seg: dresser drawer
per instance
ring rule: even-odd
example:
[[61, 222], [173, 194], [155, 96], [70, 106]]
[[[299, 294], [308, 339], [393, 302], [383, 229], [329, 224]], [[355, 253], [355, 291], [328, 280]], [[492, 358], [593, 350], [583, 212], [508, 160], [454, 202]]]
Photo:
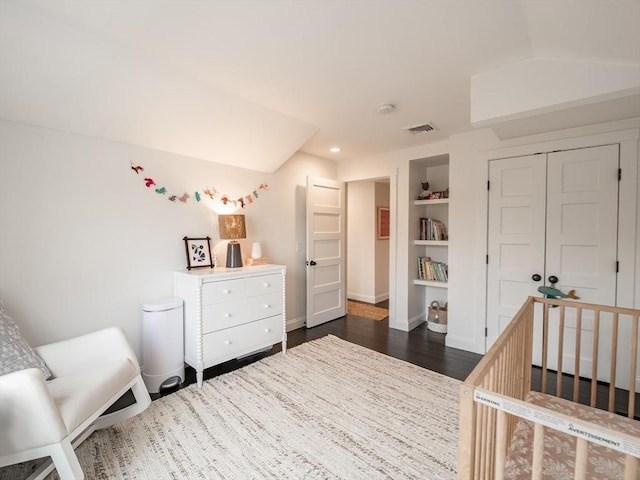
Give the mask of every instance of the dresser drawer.
[[270, 293], [282, 292], [283, 286], [283, 277], [279, 274], [272, 274], [261, 276], [251, 277], [247, 278], [247, 291], [249, 296], [255, 296]]
[[283, 336], [283, 320], [282, 315], [275, 316], [223, 330], [203, 335], [203, 358], [205, 366], [212, 365], [247, 354], [265, 347], [270, 346], [281, 341]]
[[247, 297], [247, 281], [244, 279], [237, 279], [203, 283], [202, 288], [202, 299], [203, 305], [207, 305], [224, 302], [243, 299]]
[[236, 301], [207, 305], [203, 305], [203, 333], [208, 333], [243, 324], [267, 317], [282, 314], [283, 305], [281, 292], [268, 295], [264, 295], [257, 297], [251, 297]]

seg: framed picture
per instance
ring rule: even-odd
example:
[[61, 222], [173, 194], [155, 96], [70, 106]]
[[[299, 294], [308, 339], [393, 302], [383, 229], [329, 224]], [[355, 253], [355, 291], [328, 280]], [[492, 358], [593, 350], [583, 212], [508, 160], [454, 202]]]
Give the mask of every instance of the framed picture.
[[390, 212], [388, 207], [377, 207], [377, 239], [389, 239], [390, 225]]
[[191, 270], [193, 268], [213, 268], [214, 264], [212, 259], [210, 245], [210, 237], [207, 237], [201, 238], [192, 238], [184, 237], [183, 239], [185, 243], [185, 250], [187, 258], [187, 270]]

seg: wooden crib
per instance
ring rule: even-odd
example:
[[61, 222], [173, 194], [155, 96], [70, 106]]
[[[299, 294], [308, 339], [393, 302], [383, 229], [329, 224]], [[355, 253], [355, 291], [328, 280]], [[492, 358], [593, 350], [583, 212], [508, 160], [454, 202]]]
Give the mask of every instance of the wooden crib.
[[529, 297], [513, 319], [460, 388], [460, 428], [457, 478], [494, 480], [523, 478], [640, 479], [640, 423], [637, 419], [640, 400], [638, 381], [639, 310], [611, 307], [561, 300]]

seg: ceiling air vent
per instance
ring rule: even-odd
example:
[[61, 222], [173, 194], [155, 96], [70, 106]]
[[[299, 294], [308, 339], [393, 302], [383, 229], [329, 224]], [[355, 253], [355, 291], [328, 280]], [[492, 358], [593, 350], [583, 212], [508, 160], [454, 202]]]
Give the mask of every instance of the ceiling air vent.
[[413, 126], [408, 127], [404, 127], [403, 129], [413, 134], [414, 135], [419, 135], [431, 132], [436, 130], [436, 129], [433, 125], [429, 123], [424, 123], [426, 124], [421, 124]]

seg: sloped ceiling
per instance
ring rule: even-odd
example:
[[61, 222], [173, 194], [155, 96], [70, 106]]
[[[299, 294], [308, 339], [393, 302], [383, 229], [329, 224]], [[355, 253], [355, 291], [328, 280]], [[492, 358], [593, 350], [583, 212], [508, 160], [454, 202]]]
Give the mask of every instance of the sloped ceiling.
[[[537, 57], [639, 68], [640, 62], [640, 3], [636, 1], [465, 1], [461, 2], [403, 1], [150, 1], [112, 2], [100, 1], [27, 0], [0, 2], [0, 114], [2, 118], [130, 143], [272, 173], [297, 150], [342, 161], [442, 140], [450, 135], [471, 130], [471, 78]], [[613, 101], [591, 115], [596, 122], [634, 115], [634, 108], [621, 109]], [[437, 131], [415, 137], [402, 128], [430, 121]], [[529, 117], [515, 135], [540, 128], [541, 122]], [[384, 116], [376, 113], [376, 106], [384, 101], [395, 104], [395, 111]], [[546, 125], [568, 126], [577, 119], [565, 113], [561, 123], [545, 119]], [[327, 150], [336, 144], [343, 150], [336, 155]]]

